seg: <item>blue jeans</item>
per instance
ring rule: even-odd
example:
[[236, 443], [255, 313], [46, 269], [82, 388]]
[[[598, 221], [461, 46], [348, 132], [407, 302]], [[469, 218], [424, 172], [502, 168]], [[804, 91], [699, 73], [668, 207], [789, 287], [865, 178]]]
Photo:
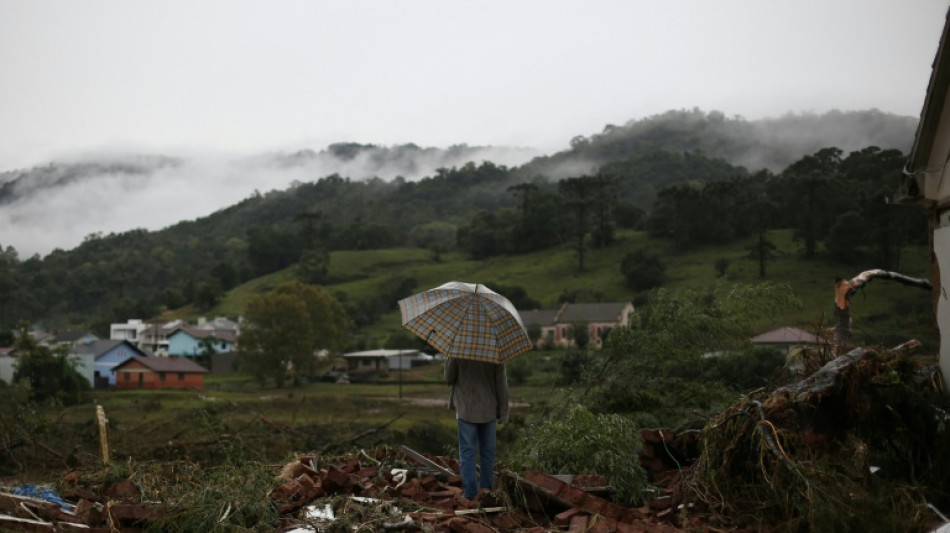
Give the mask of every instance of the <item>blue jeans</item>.
[[[486, 488], [491, 489], [493, 485], [493, 472], [495, 457], [496, 422], [476, 423], [467, 422], [457, 418], [459, 444], [460, 472], [464, 497], [470, 499], [474, 498], [479, 489]], [[476, 447], [479, 453], [479, 475], [476, 474]]]

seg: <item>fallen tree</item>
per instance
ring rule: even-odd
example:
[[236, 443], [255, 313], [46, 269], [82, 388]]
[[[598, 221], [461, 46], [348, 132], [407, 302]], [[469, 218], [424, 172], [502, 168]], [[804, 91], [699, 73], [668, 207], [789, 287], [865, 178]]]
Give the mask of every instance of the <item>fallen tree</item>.
[[851, 300], [852, 296], [874, 279], [882, 279], [895, 281], [905, 285], [932, 291], [932, 285], [930, 281], [910, 277], [899, 273], [877, 269], [872, 269], [860, 273], [851, 279], [835, 278], [834, 314], [835, 318], [835, 344], [840, 347], [845, 347], [850, 344], [852, 335]]
[[941, 375], [935, 366], [921, 366], [906, 355], [917, 345], [912, 342], [885, 352], [859, 347], [833, 359], [812, 375], [769, 392], [757, 391], [718, 415], [702, 430], [702, 453], [685, 478], [684, 498], [707, 511], [730, 517], [732, 524], [787, 531], [824, 529], [840, 531], [922, 531], [939, 518], [930, 508], [950, 509], [950, 482], [945, 474], [950, 468], [950, 404], [943, 392]]

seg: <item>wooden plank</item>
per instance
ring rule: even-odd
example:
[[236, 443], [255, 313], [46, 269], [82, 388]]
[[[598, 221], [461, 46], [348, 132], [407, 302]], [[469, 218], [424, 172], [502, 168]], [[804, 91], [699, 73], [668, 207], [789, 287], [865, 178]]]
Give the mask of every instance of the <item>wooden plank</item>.
[[404, 445], [399, 446], [400, 451], [416, 461], [428, 467], [435, 469], [448, 476], [456, 475], [452, 471], [430, 460], [421, 454]]

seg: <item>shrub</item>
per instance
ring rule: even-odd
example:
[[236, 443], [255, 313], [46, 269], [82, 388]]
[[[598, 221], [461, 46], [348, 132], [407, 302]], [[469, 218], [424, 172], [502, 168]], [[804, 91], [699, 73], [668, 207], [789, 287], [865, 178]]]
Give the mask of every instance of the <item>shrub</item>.
[[626, 254], [623, 258], [620, 266], [620, 270], [624, 277], [628, 286], [636, 291], [647, 290], [662, 285], [665, 275], [666, 266], [658, 254], [644, 250], [636, 250]]
[[533, 470], [553, 474], [599, 474], [604, 476], [608, 484], [614, 488], [617, 500], [625, 503], [638, 504], [641, 498], [641, 490], [648, 485], [646, 474], [637, 461], [641, 446], [638, 428], [632, 420], [621, 415], [611, 414], [595, 414], [580, 405], [572, 405], [566, 411], [558, 410], [526, 428], [521, 438], [516, 442], [508, 456], [509, 464], [516, 470]]

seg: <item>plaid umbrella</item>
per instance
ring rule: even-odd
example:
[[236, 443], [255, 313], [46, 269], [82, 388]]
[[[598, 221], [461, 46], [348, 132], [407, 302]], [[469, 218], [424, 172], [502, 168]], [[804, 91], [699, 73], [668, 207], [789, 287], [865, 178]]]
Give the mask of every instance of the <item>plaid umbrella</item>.
[[448, 357], [484, 361], [502, 364], [533, 347], [517, 309], [503, 296], [494, 292], [484, 285], [458, 282], [450, 282], [440, 286], [408, 297], [398, 302], [402, 318], [402, 325]]

